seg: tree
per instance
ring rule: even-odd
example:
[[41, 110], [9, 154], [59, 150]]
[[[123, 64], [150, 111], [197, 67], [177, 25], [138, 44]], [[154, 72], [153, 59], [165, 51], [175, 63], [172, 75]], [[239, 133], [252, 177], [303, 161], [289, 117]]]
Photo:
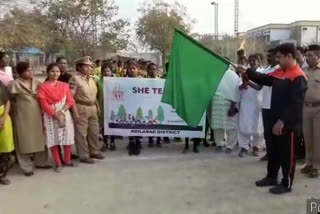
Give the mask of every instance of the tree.
[[29, 1], [27, 0], [1, 0], [0, 9], [1, 11], [5, 11], [9, 9], [9, 10], [13, 8], [24, 8], [28, 6], [29, 5]]
[[113, 123], [115, 121], [116, 117], [115, 113], [112, 109], [110, 119]]
[[164, 114], [164, 110], [163, 110], [162, 106], [159, 106], [157, 111], [158, 115], [157, 114], [157, 119], [160, 123], [161, 125], [162, 123], [163, 122], [165, 118]]
[[153, 111], [150, 109], [148, 112], [148, 116], [146, 118], [149, 120], [153, 120]]
[[43, 18], [41, 12], [38, 10], [33, 10], [29, 12], [26, 12], [23, 10], [15, 8], [8, 13], [0, 22], [0, 46], [5, 49], [21, 49], [32, 46], [36, 47], [41, 48], [45, 45], [48, 38], [47, 34], [48, 30], [47, 26], [42, 22]]
[[177, 2], [171, 5], [160, 0], [157, 0], [150, 3], [147, 0], [138, 11], [142, 14], [137, 23], [136, 33], [140, 42], [144, 45], [152, 50], [158, 51], [162, 54], [162, 58], [163, 66], [165, 62], [171, 48], [173, 38], [174, 28], [176, 28], [188, 33], [191, 27], [188, 20], [188, 16], [186, 12], [186, 8], [182, 5]]
[[124, 106], [121, 104], [119, 108], [118, 115], [117, 113], [118, 118], [122, 121], [125, 121], [127, 116], [127, 114]]
[[137, 110], [136, 116], [136, 120], [140, 120], [141, 121], [144, 119], [143, 112], [141, 107], [140, 106]]
[[71, 41], [72, 50], [76, 50], [83, 55], [92, 55], [94, 51], [97, 47], [107, 48], [111, 48], [112, 50], [125, 49], [127, 45], [127, 41], [129, 36], [126, 27], [130, 24], [125, 20], [116, 18], [119, 8], [115, 4], [113, 0], [76, 0], [72, 1], [68, 0], [41, 0], [37, 7], [41, 8], [45, 13], [56, 25], [55, 29]]

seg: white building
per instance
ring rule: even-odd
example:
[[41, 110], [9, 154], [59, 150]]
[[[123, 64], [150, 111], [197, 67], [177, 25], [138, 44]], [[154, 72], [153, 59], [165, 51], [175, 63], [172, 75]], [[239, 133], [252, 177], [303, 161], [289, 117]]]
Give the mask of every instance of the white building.
[[292, 42], [300, 46], [306, 46], [310, 44], [320, 43], [320, 21], [298, 21], [288, 24], [270, 24], [262, 26], [250, 30], [246, 33], [247, 38], [260, 39], [264, 40], [267, 44], [273, 46], [281, 44], [285, 42]]

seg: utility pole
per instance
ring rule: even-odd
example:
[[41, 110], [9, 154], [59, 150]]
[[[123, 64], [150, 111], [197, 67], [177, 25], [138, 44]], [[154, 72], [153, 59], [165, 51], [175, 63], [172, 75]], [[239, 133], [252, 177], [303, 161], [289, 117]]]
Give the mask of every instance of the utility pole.
[[239, 0], [235, 0], [235, 13], [234, 28], [234, 36], [237, 37], [239, 36]]
[[218, 40], [219, 38], [219, 32], [218, 28], [219, 30], [218, 19], [218, 5], [220, 5], [216, 2], [212, 2], [211, 5], [214, 5], [215, 13], [215, 29], [214, 36], [215, 40]]

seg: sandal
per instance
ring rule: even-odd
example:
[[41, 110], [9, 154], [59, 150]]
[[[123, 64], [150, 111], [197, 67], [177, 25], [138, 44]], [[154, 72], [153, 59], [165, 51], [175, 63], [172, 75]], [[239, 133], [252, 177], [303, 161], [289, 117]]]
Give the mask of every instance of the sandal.
[[55, 168], [55, 172], [60, 173], [61, 173], [63, 169], [61, 165], [57, 165]]
[[3, 185], [10, 185], [11, 183], [11, 181], [5, 177], [1, 177], [3, 178], [0, 178], [0, 184]]

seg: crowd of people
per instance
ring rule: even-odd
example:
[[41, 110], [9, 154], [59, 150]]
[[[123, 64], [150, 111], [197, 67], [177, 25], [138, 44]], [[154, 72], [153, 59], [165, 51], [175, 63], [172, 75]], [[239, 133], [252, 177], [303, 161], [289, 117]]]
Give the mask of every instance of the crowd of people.
[[[296, 47], [292, 44], [287, 43], [267, 51], [266, 66], [265, 66], [263, 54], [256, 53], [246, 57], [244, 50], [238, 51], [238, 68], [231, 67], [226, 71], [207, 111], [207, 130], [211, 130], [211, 138], [217, 154], [225, 151], [228, 155], [234, 151], [236, 146], [240, 147], [239, 157], [245, 157], [251, 152], [253, 156], [259, 156], [261, 151], [266, 147], [266, 154], [260, 161], [268, 161], [268, 175], [255, 183], [259, 187], [276, 186], [269, 191], [275, 194], [290, 193], [294, 177], [296, 159], [305, 160], [306, 164], [301, 172], [312, 178], [318, 177], [320, 168], [320, 146], [318, 142], [320, 137], [316, 129], [319, 118], [320, 100], [320, 45], [311, 45], [307, 48]], [[12, 70], [9, 66], [10, 59], [7, 53], [0, 52], [0, 184], [6, 185], [10, 184], [7, 173], [12, 163], [10, 154], [15, 150], [16, 159], [25, 176], [32, 176], [35, 168], [50, 169], [48, 150], [50, 150], [55, 163], [54, 170], [60, 173], [64, 167], [76, 167], [73, 158], [78, 157], [81, 163], [94, 164], [96, 159], [104, 159], [103, 152], [116, 150], [116, 140], [121, 136], [108, 136], [103, 134], [103, 77], [151, 78], [165, 78], [167, 72], [160, 72], [156, 64], [143, 60], [130, 60], [125, 63], [111, 59], [93, 61], [91, 57], [84, 57], [75, 61], [76, 74], [70, 72], [66, 57], [60, 57], [47, 66], [47, 79], [42, 83], [34, 77], [32, 65], [27, 62], [20, 62], [16, 65], [17, 79], [13, 79]], [[142, 148], [140, 136], [129, 137], [128, 155], [139, 155]], [[169, 138], [159, 138], [148, 137], [148, 147], [161, 147], [163, 142], [170, 142]], [[202, 140], [205, 146], [210, 146], [206, 139], [194, 139], [194, 151], [198, 152], [197, 147]], [[280, 166], [284, 177], [279, 185], [277, 180]], [[190, 139], [186, 139], [186, 150]]]

